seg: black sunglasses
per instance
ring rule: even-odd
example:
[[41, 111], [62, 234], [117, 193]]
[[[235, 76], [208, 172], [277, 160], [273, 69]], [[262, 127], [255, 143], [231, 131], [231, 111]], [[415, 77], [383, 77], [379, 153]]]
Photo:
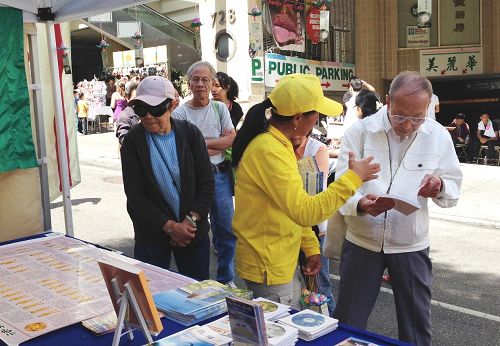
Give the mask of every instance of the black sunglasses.
[[144, 117], [149, 113], [151, 116], [156, 117], [160, 117], [166, 112], [169, 102], [170, 99], [168, 99], [158, 105], [154, 106], [151, 106], [144, 103], [138, 103], [132, 107], [134, 109], [134, 113], [138, 116], [140, 117]]

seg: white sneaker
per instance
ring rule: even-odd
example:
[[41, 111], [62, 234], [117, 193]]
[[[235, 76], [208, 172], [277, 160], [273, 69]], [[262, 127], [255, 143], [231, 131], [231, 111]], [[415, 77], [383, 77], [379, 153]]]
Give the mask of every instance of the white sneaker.
[[231, 282], [227, 282], [226, 285], [231, 288], [237, 288], [237, 287], [233, 281], [229, 281]]

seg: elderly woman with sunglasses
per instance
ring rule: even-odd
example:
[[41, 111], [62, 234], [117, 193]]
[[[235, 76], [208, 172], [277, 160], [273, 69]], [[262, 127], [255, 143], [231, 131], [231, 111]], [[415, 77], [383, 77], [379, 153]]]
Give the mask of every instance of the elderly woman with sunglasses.
[[129, 103], [142, 121], [129, 131], [123, 142], [121, 153], [124, 187], [127, 198], [127, 209], [132, 220], [135, 234], [134, 257], [139, 260], [168, 269], [172, 252], [179, 272], [198, 280], [209, 279], [209, 243], [208, 232], [210, 227], [207, 216], [214, 195], [214, 180], [204, 138], [197, 127], [185, 121], [171, 118], [175, 90], [170, 81], [158, 76], [146, 77], [139, 85], [136, 98]]

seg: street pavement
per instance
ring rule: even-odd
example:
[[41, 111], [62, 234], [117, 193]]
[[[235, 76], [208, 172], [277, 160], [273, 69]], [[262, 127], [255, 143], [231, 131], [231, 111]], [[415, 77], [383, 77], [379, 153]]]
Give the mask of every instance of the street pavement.
[[[432, 316], [433, 330], [433, 344], [438, 345], [500, 345], [500, 213], [498, 200], [500, 189], [500, 167], [468, 164], [461, 164], [464, 179], [460, 201], [455, 208], [443, 209], [430, 203], [430, 216], [431, 255], [434, 275]], [[133, 229], [126, 210], [117, 140], [112, 131], [82, 136], [78, 136], [79, 156], [82, 175], [82, 182], [71, 190], [75, 236], [82, 239], [118, 249], [131, 256], [133, 252]], [[397, 326], [393, 295], [390, 286], [384, 284], [369, 322], [368, 329], [378, 333], [397, 338]], [[52, 204], [52, 222], [54, 230], [64, 232], [64, 221], [61, 200], [57, 199]], [[336, 297], [338, 286], [338, 262], [331, 261], [333, 290]], [[215, 277], [215, 256], [212, 251], [210, 268], [211, 277]], [[236, 278], [237, 285], [244, 286], [243, 280]]]

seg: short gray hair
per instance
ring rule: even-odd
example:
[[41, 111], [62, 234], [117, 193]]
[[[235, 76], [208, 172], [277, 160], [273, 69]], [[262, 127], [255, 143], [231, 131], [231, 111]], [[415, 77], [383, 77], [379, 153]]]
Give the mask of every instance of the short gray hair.
[[404, 71], [397, 75], [393, 80], [390, 86], [389, 91], [389, 96], [391, 100], [394, 98], [395, 94], [399, 92], [404, 91], [404, 96], [416, 95], [422, 92], [426, 92], [431, 98], [433, 93], [432, 85], [429, 80], [421, 75], [417, 72], [413, 71]]
[[206, 67], [209, 69], [212, 79], [215, 80], [216, 78], [216, 71], [211, 63], [207, 61], [197, 61], [190, 66], [187, 72], [187, 75], [190, 80], [191, 78], [194, 70], [199, 67]]

